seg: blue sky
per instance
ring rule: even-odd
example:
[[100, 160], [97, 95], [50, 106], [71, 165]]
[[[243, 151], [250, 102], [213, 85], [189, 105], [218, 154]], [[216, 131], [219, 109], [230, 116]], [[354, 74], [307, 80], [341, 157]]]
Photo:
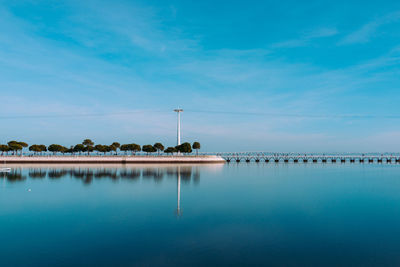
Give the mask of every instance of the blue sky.
[[[1, 131], [0, 139], [2, 143], [12, 139], [24, 140], [30, 143], [61, 143], [65, 145], [75, 144], [88, 137], [99, 143], [110, 143], [114, 141], [145, 144], [160, 141], [168, 145], [175, 145], [176, 117], [172, 110], [178, 106], [186, 110], [182, 116], [182, 137], [184, 141], [200, 141], [205, 151], [400, 151], [399, 70], [400, 48], [400, 1], [189, 1], [178, 0], [162, 1], [101, 1], [0, 1], [0, 90], [2, 98], [0, 108]], [[74, 116], [80, 114], [105, 114], [102, 116]], [[48, 114], [55, 117], [40, 117]]]

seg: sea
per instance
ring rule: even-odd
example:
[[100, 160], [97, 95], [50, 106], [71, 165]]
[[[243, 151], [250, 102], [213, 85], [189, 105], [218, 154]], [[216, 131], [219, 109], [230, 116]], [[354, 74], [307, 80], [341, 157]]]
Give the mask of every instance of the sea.
[[400, 266], [400, 164], [356, 163], [234, 163], [226, 164], [171, 165], [12, 165], [10, 173], [0, 173], [0, 266]]

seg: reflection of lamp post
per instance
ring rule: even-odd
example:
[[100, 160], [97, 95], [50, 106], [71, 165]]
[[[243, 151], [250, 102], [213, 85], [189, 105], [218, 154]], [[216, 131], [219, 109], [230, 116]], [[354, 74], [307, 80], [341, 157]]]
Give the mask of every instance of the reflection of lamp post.
[[178, 115], [177, 118], [177, 145], [178, 147], [181, 143], [180, 138], [180, 113], [183, 112], [183, 109], [178, 109], [180, 108], [173, 110], [178, 113], [176, 114]]
[[181, 180], [180, 173], [180, 166], [178, 166], [177, 169], [177, 207], [176, 214], [177, 216], [181, 216], [180, 203], [180, 178]]

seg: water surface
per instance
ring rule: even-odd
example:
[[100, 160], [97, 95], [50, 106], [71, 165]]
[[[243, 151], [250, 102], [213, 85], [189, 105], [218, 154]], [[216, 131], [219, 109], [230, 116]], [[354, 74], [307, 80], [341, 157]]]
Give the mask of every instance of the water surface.
[[400, 164], [287, 164], [243, 163], [221, 165], [158, 165], [130, 166], [116, 165], [94, 166], [85, 165], [41, 166], [13, 166], [13, 172], [5, 176], [0, 176], [0, 266], [241, 266], [245, 265], [266, 266], [400, 266]]

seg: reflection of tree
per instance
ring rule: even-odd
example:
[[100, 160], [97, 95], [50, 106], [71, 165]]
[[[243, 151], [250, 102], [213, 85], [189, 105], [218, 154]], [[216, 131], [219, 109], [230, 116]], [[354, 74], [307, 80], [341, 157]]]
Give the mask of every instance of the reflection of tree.
[[166, 173], [168, 177], [172, 177], [174, 178], [176, 177], [177, 169], [172, 167], [167, 167], [166, 169]]
[[86, 175], [87, 171], [79, 169], [77, 170], [74, 169], [71, 173], [71, 175], [75, 178], [79, 179], [84, 178], [87, 174]]
[[[179, 173], [181, 181], [185, 184], [192, 182], [198, 185], [200, 178], [200, 171], [198, 167], [186, 166], [177, 166], [173, 167], [169, 166], [161, 167], [132, 168], [114, 169], [102, 168], [94, 169], [89, 167], [87, 168], [51, 169], [37, 168], [31, 168], [28, 173], [30, 178], [45, 178], [46, 174], [50, 179], [59, 179], [69, 175], [74, 178], [80, 180], [85, 184], [91, 184], [94, 178], [97, 179], [109, 179], [116, 181], [119, 179], [129, 179], [136, 180], [141, 178], [146, 179], [151, 179], [156, 183], [161, 182], [165, 175], [171, 178], [177, 179]], [[13, 173], [3, 174], [4, 177], [12, 177], [9, 179], [16, 181], [26, 179], [21, 174], [21, 170], [17, 171], [13, 169]]]
[[135, 169], [129, 171], [125, 169], [121, 171], [120, 170], [120, 174], [121, 178], [126, 179], [132, 179], [136, 180], [140, 178], [140, 173], [141, 175], [140, 171]]
[[94, 175], [95, 178], [106, 178], [111, 175], [111, 172], [107, 170], [103, 169], [103, 170], [96, 171]]
[[103, 169], [95, 172], [94, 177], [98, 179], [101, 178], [109, 178], [114, 179], [114, 180], [119, 178], [116, 170], [111, 170]]
[[83, 183], [87, 185], [91, 183], [93, 179], [94, 173], [92, 170], [88, 169], [84, 169], [84, 170], [79, 169], [77, 170], [73, 170], [71, 173], [71, 174], [74, 178], [82, 180]]
[[53, 170], [55, 169], [48, 171], [48, 177], [51, 179], [57, 179], [62, 177], [68, 174], [69, 173], [65, 170]]
[[199, 184], [200, 180], [200, 171], [198, 167], [196, 167], [193, 175], [193, 180], [194, 184], [197, 184], [195, 185]]
[[155, 173], [155, 172], [154, 168], [147, 168], [143, 170], [142, 174], [143, 178], [150, 178], [154, 177]]
[[46, 174], [47, 174], [47, 170], [40, 169], [36, 170], [38, 169], [32, 169], [34, 170], [30, 170], [29, 173], [28, 172], [30, 178], [45, 178]]
[[192, 167], [188, 167], [184, 166], [186, 167], [181, 167], [180, 169], [180, 173], [182, 181], [187, 184], [188, 183], [190, 182], [192, 174]]
[[89, 174], [89, 171], [85, 177], [84, 175], [83, 182], [86, 186], [87, 185], [91, 184], [93, 180], [93, 172], [90, 172]]
[[6, 178], [8, 182], [17, 182], [26, 180], [26, 176], [22, 174], [20, 170], [14, 170], [8, 173], [5, 173], [5, 178]]
[[117, 172], [118, 171], [113, 170], [115, 171], [113, 171], [110, 173], [110, 177], [114, 180], [116, 180], [120, 178], [120, 177]]
[[[178, 173], [180, 174], [182, 181], [182, 182], [186, 183], [186, 184], [190, 182], [193, 177], [193, 179], [194, 183], [198, 183], [200, 179], [200, 172], [198, 167], [188, 166], [181, 166], [177, 167], [167, 167], [165, 173], [166, 171], [167, 176], [172, 178], [176, 178]], [[195, 171], [193, 174], [193, 170]]]
[[164, 175], [164, 171], [160, 168], [156, 168], [158, 169], [155, 172], [154, 177], [154, 181], [157, 183], [161, 182], [161, 179], [162, 181]]

